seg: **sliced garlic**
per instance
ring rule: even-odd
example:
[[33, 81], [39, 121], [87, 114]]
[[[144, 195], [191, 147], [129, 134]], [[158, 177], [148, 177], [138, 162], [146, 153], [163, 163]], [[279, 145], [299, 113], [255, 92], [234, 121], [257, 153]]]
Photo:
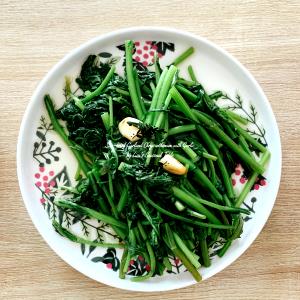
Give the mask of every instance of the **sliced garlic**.
[[178, 175], [183, 175], [187, 173], [187, 168], [176, 159], [172, 156], [168, 154], [165, 154], [162, 159], [161, 157], [160, 163], [164, 164], [163, 165], [163, 168], [170, 173]]
[[132, 122], [139, 123], [141, 122], [137, 119], [130, 117], [126, 117], [120, 122], [118, 126], [119, 130], [122, 135], [123, 136], [132, 142], [134, 142], [140, 139], [141, 138], [139, 132], [140, 131], [139, 128], [133, 125], [129, 125], [128, 122]]

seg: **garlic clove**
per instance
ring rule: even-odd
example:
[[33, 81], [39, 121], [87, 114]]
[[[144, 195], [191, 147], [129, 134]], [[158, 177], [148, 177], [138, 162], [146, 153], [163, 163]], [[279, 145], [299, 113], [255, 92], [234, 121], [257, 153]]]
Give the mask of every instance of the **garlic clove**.
[[166, 154], [161, 158], [160, 163], [164, 164], [163, 165], [163, 169], [169, 172], [170, 173], [178, 175], [184, 175], [187, 173], [187, 169], [185, 166], [172, 156], [168, 154]]
[[123, 136], [132, 142], [134, 142], [140, 139], [140, 132], [139, 128], [133, 125], [129, 125], [128, 122], [131, 122], [140, 123], [140, 121], [138, 119], [130, 117], [126, 117], [119, 123], [118, 127], [121, 134]]

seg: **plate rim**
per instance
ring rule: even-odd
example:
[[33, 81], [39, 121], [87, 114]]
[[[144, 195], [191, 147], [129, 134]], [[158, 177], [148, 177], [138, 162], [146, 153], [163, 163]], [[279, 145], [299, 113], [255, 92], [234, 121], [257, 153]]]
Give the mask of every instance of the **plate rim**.
[[229, 258], [217, 267], [209, 278], [220, 272], [237, 260], [250, 246], [259, 235], [264, 227], [270, 216], [277, 198], [280, 184], [282, 168], [282, 149], [280, 135], [277, 122], [273, 111], [271, 105], [259, 84], [249, 70], [240, 63], [237, 59], [224, 49], [216, 44], [207, 39], [192, 33], [170, 27], [150, 26], [141, 26], [137, 27], [128, 27], [102, 34], [91, 39], [73, 49], [55, 64], [46, 74], [36, 87], [32, 95], [23, 115], [18, 137], [16, 158], [17, 162], [17, 174], [19, 186], [24, 204], [33, 223], [39, 233], [54, 252], [69, 265], [86, 276], [94, 280], [116, 288], [120, 288], [125, 290], [145, 292], [153, 292], [173, 290], [189, 286], [197, 283], [193, 281], [185, 282], [182, 284], [178, 281], [175, 288], [168, 285], [165, 288], [153, 289], [153, 285], [143, 285], [144, 288], [136, 289], [131, 286], [121, 286], [109, 280], [105, 280], [105, 277], [100, 280], [96, 278], [85, 269], [80, 266], [75, 264], [69, 260], [67, 255], [63, 255], [57, 248], [47, 235], [46, 230], [42, 230], [34, 216], [29, 204], [29, 198], [25, 190], [22, 173], [22, 156], [24, 144], [24, 135], [26, 128], [26, 124], [28, 123], [33, 106], [39, 101], [38, 96], [43, 87], [57, 70], [67, 61], [72, 57], [94, 44], [98, 43], [102, 40], [108, 39], [118, 35], [129, 34], [139, 34], [143, 32], [151, 33], [156, 32], [171, 33], [179, 36], [186, 37], [197, 40], [212, 47], [240, 68], [246, 76], [252, 83], [269, 111], [272, 122], [274, 126], [274, 130], [278, 138], [279, 145], [278, 154], [279, 161], [277, 161], [279, 173], [275, 184], [276, 190], [274, 190], [274, 199], [269, 211], [266, 213], [264, 221], [260, 223], [258, 228], [249, 234], [247, 241], [239, 248], [238, 254]]

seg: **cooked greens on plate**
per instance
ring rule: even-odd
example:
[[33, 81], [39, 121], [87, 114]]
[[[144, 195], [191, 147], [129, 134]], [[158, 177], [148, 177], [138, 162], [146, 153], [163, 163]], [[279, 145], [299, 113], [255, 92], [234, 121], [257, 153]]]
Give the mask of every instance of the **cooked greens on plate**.
[[[243, 217], [250, 212], [241, 206], [259, 175], [263, 174], [270, 155], [267, 148], [246, 131], [247, 119], [218, 105], [218, 100], [224, 96], [220, 90], [209, 95], [194, 74], [195, 65], [187, 67], [190, 78], [182, 78], [179, 64], [194, 52], [192, 46], [165, 68], [161, 68], [158, 58], [154, 56], [154, 64], [149, 68], [138, 69], [133, 61], [134, 43], [129, 39], [125, 43], [125, 77], [116, 74], [116, 60], [101, 62], [96, 55], [90, 55], [83, 64], [76, 82], [78, 86], [76, 93], [71, 91], [70, 80], [66, 79], [65, 95], [67, 101], [57, 110], [50, 95], [45, 95], [44, 101], [54, 129], [72, 151], [78, 163], [74, 187], [65, 187], [69, 194], [64, 198], [55, 198], [54, 202], [58, 207], [109, 224], [119, 238], [113, 243], [97, 242], [78, 236], [58, 222], [52, 221], [57, 232], [74, 242], [95, 246], [120, 248], [124, 249], [119, 272], [120, 278], [125, 278], [131, 260], [140, 254], [150, 265], [148, 273], [141, 276], [129, 277], [134, 281], [142, 281], [171, 269], [170, 254], [178, 258], [197, 281], [201, 281], [200, 266], [207, 267], [211, 265], [210, 248], [219, 239], [224, 244], [217, 254], [222, 258], [235, 239], [239, 238], [243, 229]], [[240, 194], [236, 195], [232, 185], [231, 175], [234, 171], [237, 163], [241, 163], [250, 175]]]

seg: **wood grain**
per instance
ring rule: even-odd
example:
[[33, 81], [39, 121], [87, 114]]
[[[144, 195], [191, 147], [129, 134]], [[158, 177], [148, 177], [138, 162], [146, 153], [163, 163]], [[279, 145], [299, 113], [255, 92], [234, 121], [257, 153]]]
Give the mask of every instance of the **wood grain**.
[[[121, 1], [109, 0], [97, 1], [59, 0], [37, 1], [15, 1], [2, 0], [0, 6], [0, 101], [1, 105], [0, 132], [0, 241], [0, 299], [140, 299], [144, 297], [152, 299], [300, 299], [300, 294], [300, 157], [300, 1], [166, 1], [162, 0], [142, 1], [133, 0]], [[141, 294], [118, 290], [93, 281], [74, 270], [54, 254], [39, 235], [30, 220], [21, 199], [16, 174], [15, 150], [20, 122], [33, 90], [49, 69], [70, 50], [93, 37], [119, 28], [139, 25], [155, 25], [170, 26], [190, 31], [214, 41], [237, 57], [254, 75], [263, 88], [273, 108], [280, 128], [283, 150], [283, 164], [281, 186], [275, 207], [267, 224], [258, 238], [242, 257], [225, 270], [207, 281], [181, 290], [165, 293]]]

